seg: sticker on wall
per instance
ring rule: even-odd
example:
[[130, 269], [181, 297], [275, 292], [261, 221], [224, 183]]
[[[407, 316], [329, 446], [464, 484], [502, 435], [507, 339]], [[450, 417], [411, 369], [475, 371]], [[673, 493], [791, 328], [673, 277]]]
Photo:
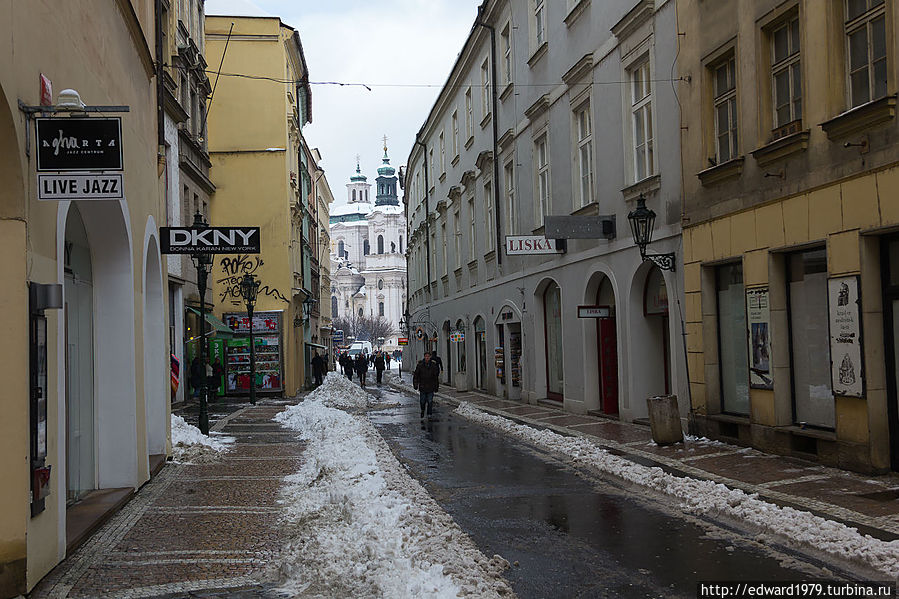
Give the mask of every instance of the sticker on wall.
[[758, 389], [773, 389], [773, 375], [771, 369], [770, 322], [769, 293], [768, 288], [746, 289], [746, 303], [748, 334], [749, 365], [750, 387]]
[[828, 298], [832, 387], [835, 396], [863, 397], [864, 390], [859, 285], [859, 278], [855, 276], [847, 276], [828, 279]]

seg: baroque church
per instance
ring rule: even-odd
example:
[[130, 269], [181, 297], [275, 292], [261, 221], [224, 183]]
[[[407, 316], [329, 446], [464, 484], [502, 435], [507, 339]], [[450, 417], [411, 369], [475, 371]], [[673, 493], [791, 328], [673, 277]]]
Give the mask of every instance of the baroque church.
[[[346, 317], [350, 314], [368, 317], [383, 316], [390, 322], [394, 330], [392, 335], [383, 342], [383, 349], [390, 351], [398, 348], [399, 326], [406, 302], [406, 263], [405, 254], [406, 232], [404, 212], [397, 195], [398, 179], [388, 157], [385, 138], [383, 163], [377, 171], [378, 175], [375, 181], [376, 193], [373, 205], [370, 196], [371, 185], [360, 169], [358, 158], [356, 171], [347, 185], [347, 204], [331, 207], [330, 216], [332, 280], [331, 288], [332, 318]], [[371, 339], [373, 346], [378, 347], [377, 339]]]

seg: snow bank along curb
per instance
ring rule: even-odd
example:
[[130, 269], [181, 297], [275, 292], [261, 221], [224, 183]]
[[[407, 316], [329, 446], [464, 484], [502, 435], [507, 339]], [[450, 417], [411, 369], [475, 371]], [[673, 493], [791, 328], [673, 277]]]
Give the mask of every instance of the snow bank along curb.
[[416, 597], [496, 597], [513, 595], [501, 574], [509, 564], [498, 555], [488, 560], [420, 485], [407, 474], [365, 416], [351, 414], [332, 406], [356, 409], [370, 405], [375, 399], [340, 374], [331, 372], [323, 384], [300, 403], [277, 415], [275, 420], [296, 431], [307, 443], [300, 472], [287, 477], [281, 499], [293, 540], [285, 552], [283, 571], [287, 576], [284, 591], [319, 596]]
[[515, 423], [506, 418], [488, 414], [462, 401], [455, 412], [472, 421], [486, 425], [542, 448], [561, 453], [572, 459], [572, 463], [598, 469], [635, 484], [646, 487], [676, 498], [683, 502], [681, 507], [690, 513], [714, 516], [723, 515], [754, 525], [764, 532], [786, 538], [793, 542], [824, 553], [862, 563], [894, 578], [899, 578], [899, 540], [884, 541], [860, 534], [856, 529], [806, 512], [765, 502], [757, 497], [712, 481], [678, 477], [664, 472], [661, 468], [643, 466], [614, 455], [583, 438], [563, 436], [554, 432]]
[[188, 463], [192, 461], [206, 461], [217, 458], [220, 454], [226, 452], [235, 441], [234, 437], [220, 436], [214, 438], [202, 434], [198, 428], [189, 424], [179, 415], [171, 414], [171, 440], [174, 463]]

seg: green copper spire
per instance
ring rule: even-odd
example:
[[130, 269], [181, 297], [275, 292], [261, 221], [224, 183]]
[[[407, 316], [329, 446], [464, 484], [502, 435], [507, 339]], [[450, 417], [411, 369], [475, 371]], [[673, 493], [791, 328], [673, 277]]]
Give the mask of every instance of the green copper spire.
[[360, 158], [358, 153], [356, 157], [357, 161], [356, 174], [350, 177], [351, 182], [364, 182], [368, 179], [365, 175], [361, 174], [360, 162]]

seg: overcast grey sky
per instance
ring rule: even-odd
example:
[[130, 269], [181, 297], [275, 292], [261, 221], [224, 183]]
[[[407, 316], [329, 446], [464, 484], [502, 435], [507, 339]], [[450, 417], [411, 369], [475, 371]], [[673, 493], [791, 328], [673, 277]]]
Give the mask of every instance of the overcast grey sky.
[[[321, 150], [326, 174], [337, 204], [345, 202], [345, 184], [355, 169], [356, 154], [360, 154], [362, 170], [372, 184], [383, 154], [382, 137], [387, 134], [391, 164], [396, 167], [405, 164], [417, 131], [426, 117], [470, 30], [481, 0], [258, 0], [206, 0], [206, 14], [274, 15], [299, 32], [312, 82], [366, 83], [372, 91], [359, 86], [313, 85], [313, 123], [303, 130], [308, 144]], [[205, 56], [211, 70], [217, 69], [220, 57]]]

